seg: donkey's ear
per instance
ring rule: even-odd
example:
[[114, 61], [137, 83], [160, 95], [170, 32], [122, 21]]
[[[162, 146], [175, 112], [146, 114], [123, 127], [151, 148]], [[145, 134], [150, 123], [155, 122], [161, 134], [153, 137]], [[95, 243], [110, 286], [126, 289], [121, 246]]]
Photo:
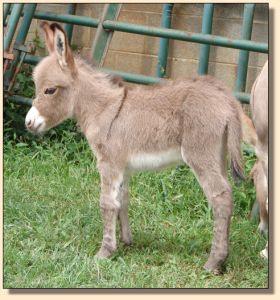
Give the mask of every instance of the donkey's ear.
[[65, 68], [69, 68], [72, 73], [75, 73], [75, 65], [73, 55], [71, 51], [70, 47], [68, 43], [67, 37], [64, 30], [63, 29], [60, 25], [56, 23], [51, 23], [50, 27], [54, 34], [54, 50], [57, 56], [58, 61], [62, 69]]
[[46, 45], [50, 54], [51, 53], [54, 51], [54, 33], [50, 26], [47, 22], [44, 21], [40, 23], [40, 26], [43, 30], [45, 34], [45, 39]]

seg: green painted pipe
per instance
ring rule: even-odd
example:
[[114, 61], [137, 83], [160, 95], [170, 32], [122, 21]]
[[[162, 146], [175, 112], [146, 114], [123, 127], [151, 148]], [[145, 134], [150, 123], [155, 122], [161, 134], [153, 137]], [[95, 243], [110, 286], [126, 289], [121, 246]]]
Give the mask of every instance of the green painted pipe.
[[29, 55], [27, 54], [24, 59], [24, 63], [31, 64], [31, 65], [35, 65], [39, 63], [42, 58], [43, 60], [43, 57], [36, 56], [32, 55]]
[[[165, 77], [166, 73], [167, 59], [168, 57], [169, 39], [165, 38], [161, 38], [160, 40], [159, 49], [158, 59], [156, 72], [156, 76], [159, 77]], [[175, 4], [164, 4], [163, 6], [163, 10], [161, 23], [161, 27], [164, 28], [170, 28], [171, 26], [171, 17], [173, 6]]]
[[[202, 33], [205, 34], [211, 34], [212, 30], [213, 15], [214, 9], [214, 4], [204, 4], [204, 9], [202, 23]], [[209, 54], [210, 52], [210, 45], [206, 44], [202, 44], [200, 47], [199, 59], [198, 74], [202, 75], [208, 73]]]
[[247, 50], [255, 52], [268, 53], [268, 44], [264, 43], [259, 43], [251, 41], [241, 40], [235, 40], [224, 37], [207, 34], [186, 32], [178, 30], [170, 29], [165, 29], [156, 27], [139, 25], [121, 22], [107, 20], [103, 22], [103, 28], [110, 30], [115, 30], [124, 32], [128, 32], [138, 34], [145, 34], [143, 35], [162, 37], [178, 40], [187, 41], [197, 43], [203, 43], [218, 46], [230, 48], [241, 49]]
[[241, 92], [233, 92], [233, 94], [241, 103], [245, 104], [249, 104], [250, 102], [250, 94]]
[[[236, 91], [241, 92], [245, 91], [247, 75], [248, 67], [249, 56], [249, 52], [245, 50], [241, 50], [239, 56], [237, 74], [237, 76], [235, 88]], [[250, 40], [251, 38], [254, 14], [255, 4], [244, 4], [244, 9], [242, 26], [241, 35], [241, 39], [246, 40]]]
[[94, 18], [73, 15], [67, 14], [57, 14], [52, 12], [40, 11], [36, 11], [34, 15], [34, 19], [53, 21], [69, 24], [73, 24], [82, 26], [93, 27], [97, 27], [99, 22], [99, 20]]
[[27, 105], [31, 106], [32, 104], [32, 99], [17, 95], [11, 95], [13, 96], [9, 96], [8, 99], [10, 101], [15, 103]]
[[3, 18], [3, 23], [5, 24], [6, 19], [9, 13], [11, 5], [11, 3], [4, 3], [4, 7]]
[[16, 38], [15, 45], [18, 46], [22, 45], [25, 41], [34, 15], [37, 5], [38, 4], [26, 4], [24, 8], [24, 13], [22, 21]]
[[[102, 71], [106, 73], [117, 75], [121, 77], [126, 81], [134, 83], [145, 84], [152, 84], [159, 83], [161, 79], [155, 77], [129, 73], [121, 71], [113, 70], [105, 68], [98, 68]], [[241, 93], [239, 92], [235, 92], [234, 95], [241, 103], [249, 103], [250, 98], [250, 94]], [[43, 58], [30, 55], [26, 55], [24, 61], [26, 63], [33, 64], [31, 65], [35, 65]]]
[[[65, 24], [64, 28], [68, 38], [69, 44], [71, 44], [72, 37], [73, 31], [73, 24], [68, 24], [70, 23], [66, 24]], [[75, 15], [76, 9], [76, 5], [78, 4], [71, 3], [69, 5], [68, 3], [67, 10], [67, 14], [74, 15]]]
[[[114, 70], [105, 68], [100, 68], [100, 70], [106, 73], [117, 75], [121, 77], [126, 81], [134, 83], [147, 84], [155, 84], [160, 82], [161, 80], [160, 78], [156, 78], [156, 77], [142, 75], [129, 73], [121, 71]], [[248, 104], [250, 100], [250, 94], [243, 93], [239, 92], [234, 92], [233, 94], [241, 103]]]
[[121, 4], [114, 4], [110, 3], [112, 4], [105, 4], [103, 10], [103, 12], [100, 18], [99, 22], [93, 41], [91, 49], [91, 55], [92, 61], [95, 66], [99, 66], [103, 65], [106, 55], [107, 52], [109, 48], [110, 42], [112, 38], [114, 31], [112, 31], [104, 30], [102, 24], [104, 20], [115, 20], [117, 19], [121, 9]]
[[20, 18], [22, 10], [23, 10], [24, 4], [14, 4], [8, 23], [7, 28], [8, 29], [4, 37], [4, 51], [6, 51], [8, 50], [10, 46]]
[[36, 10], [34, 17], [36, 19], [54, 21], [65, 23], [78, 25], [90, 27], [97, 27], [99, 22], [99, 20], [97, 19], [88, 17], [80, 16], [65, 14], [56, 14], [51, 12], [37, 11]]

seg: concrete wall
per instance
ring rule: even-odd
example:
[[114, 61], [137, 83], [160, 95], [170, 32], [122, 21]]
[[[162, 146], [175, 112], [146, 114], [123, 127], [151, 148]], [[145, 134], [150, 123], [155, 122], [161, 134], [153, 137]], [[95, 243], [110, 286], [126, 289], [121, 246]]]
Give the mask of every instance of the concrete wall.
[[[156, 67], [159, 42], [159, 38], [145, 36], [128, 33], [119, 32], [115, 32], [112, 39], [104, 64], [104, 67], [135, 73], [154, 76]], [[168, 76], [174, 78], [195, 75], [198, 68], [199, 44], [179, 41], [170, 41], [167, 71]], [[243, 4], [215, 4], [212, 33], [234, 39], [239, 39], [241, 34], [241, 30], [243, 10]], [[234, 88], [236, 78], [239, 50], [220, 47], [211, 46], [210, 52], [209, 73], [223, 80], [230, 88]], [[118, 19], [120, 21], [143, 25], [160, 26], [162, 10], [162, 4], [142, 4], [134, 3], [132, 4], [123, 4]], [[203, 9], [203, 4], [175, 4], [173, 10], [171, 28], [193, 32], [201, 32], [201, 28]], [[260, 42], [268, 42], [268, 4], [256, 4], [253, 27], [252, 40]], [[73, 44], [79, 47], [84, 56], [88, 57], [96, 29], [79, 26], [75, 26], [73, 34]], [[250, 56], [246, 90], [249, 91], [256, 76], [267, 59], [267, 55], [251, 52]], [[78, 4], [76, 14], [90, 17], [97, 18], [101, 15], [104, 4]], [[66, 13], [66, 4], [39, 4], [37, 9], [59, 13]], [[31, 33], [28, 36], [31, 41], [39, 21], [34, 20]]]

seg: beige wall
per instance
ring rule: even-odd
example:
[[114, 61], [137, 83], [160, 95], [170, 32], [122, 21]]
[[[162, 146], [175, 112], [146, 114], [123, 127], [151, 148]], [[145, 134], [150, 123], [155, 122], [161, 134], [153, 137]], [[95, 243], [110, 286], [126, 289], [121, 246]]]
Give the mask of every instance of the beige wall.
[[[127, 33], [115, 32], [112, 39], [104, 64], [104, 67], [135, 73], [154, 76], [156, 67], [159, 42], [159, 38], [145, 36]], [[167, 75], [173, 78], [196, 75], [198, 66], [199, 44], [170, 40]], [[215, 4], [213, 28], [211, 33], [234, 39], [239, 39], [241, 34], [241, 30], [243, 10], [243, 4]], [[209, 74], [213, 75], [223, 80], [230, 88], [234, 88], [236, 77], [239, 50], [211, 46], [209, 66]], [[118, 19], [120, 21], [143, 25], [160, 26], [162, 9], [162, 4], [135, 4], [123, 4]], [[203, 12], [203, 4], [175, 4], [173, 9], [172, 22], [171, 28], [193, 32], [200, 32]], [[260, 42], [268, 43], [268, 5], [264, 4], [256, 4], [253, 27], [252, 40]], [[74, 26], [73, 39], [73, 43], [80, 48], [84, 56], [88, 57], [96, 29], [79, 26]], [[249, 91], [254, 80], [267, 58], [267, 55], [258, 53], [251, 52], [250, 54], [247, 84], [246, 90]], [[76, 14], [96, 18], [100, 17], [104, 4], [78, 4]], [[65, 4], [38, 4], [38, 10], [52, 11], [58, 13], [66, 13], [66, 8]], [[29, 35], [29, 40], [31, 40], [38, 23], [38, 21], [34, 19], [31, 33]]]

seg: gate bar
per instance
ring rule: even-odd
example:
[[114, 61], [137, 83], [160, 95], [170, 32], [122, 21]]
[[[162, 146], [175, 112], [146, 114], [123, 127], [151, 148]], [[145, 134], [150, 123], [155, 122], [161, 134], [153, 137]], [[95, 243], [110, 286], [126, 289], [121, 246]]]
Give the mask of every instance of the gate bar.
[[24, 44], [26, 38], [35, 12], [37, 5], [38, 4], [26, 4], [24, 8], [24, 14], [19, 31], [18, 32], [15, 43], [16, 46], [20, 46]]
[[4, 3], [3, 18], [3, 24], [5, 24], [6, 19], [9, 13], [11, 5], [11, 3]]
[[218, 46], [230, 48], [241, 49], [247, 50], [255, 52], [268, 53], [268, 44], [264, 43], [260, 43], [251, 41], [241, 40], [235, 40], [220, 36], [213, 35], [207, 34], [186, 32], [172, 29], [165, 29], [156, 27], [139, 25], [122, 22], [118, 22], [107, 20], [103, 22], [103, 26], [105, 29], [122, 31], [123, 32], [128, 32], [138, 34], [142, 34], [150, 36], [164, 37], [173, 39], [178, 40], [187, 41], [197, 43], [203, 43]]
[[[202, 21], [202, 33], [205, 34], [211, 34], [212, 30], [213, 15], [214, 9], [214, 4], [204, 4], [203, 18]], [[201, 44], [200, 48], [199, 59], [198, 74], [201, 75], [206, 74], [208, 73], [209, 57], [210, 49], [210, 45], [208, 44]]]
[[27, 98], [22, 96], [16, 95], [12, 95], [7, 98], [8, 100], [15, 103], [27, 105], [31, 106], [32, 105], [32, 101], [34, 101], [30, 98]]
[[[68, 40], [70, 45], [71, 45], [72, 36], [73, 30], [73, 24], [71, 24], [67, 23], [66, 25], [65, 23], [64, 29], [67, 35]], [[75, 15], [76, 9], [76, 4], [74, 3], [70, 3], [72, 4], [68, 4], [67, 9], [67, 13], [70, 15]]]
[[71, 24], [80, 25], [80, 26], [95, 27], [95, 28], [98, 26], [99, 20], [95, 18], [80, 16], [68, 14], [58, 14], [50, 12], [40, 11], [36, 11], [33, 18], [43, 20], [54, 21]]
[[[161, 38], [160, 40], [159, 49], [158, 59], [156, 72], [156, 76], [161, 78], [165, 77], [166, 73], [167, 60], [168, 56], [169, 44], [169, 39], [165, 38]], [[164, 4], [163, 6], [163, 10], [161, 23], [161, 27], [164, 28], [170, 28], [171, 26], [171, 17], [172, 11], [174, 4]]]
[[[249, 52], [245, 50], [241, 50], [239, 54], [239, 56], [237, 74], [235, 89], [235, 90], [240, 92], [245, 91], [247, 75], [248, 68]], [[244, 4], [244, 9], [242, 27], [241, 35], [241, 39], [246, 40], [250, 40], [251, 38], [254, 14], [255, 4]]]
[[108, 19], [111, 20], [115, 20], [117, 19], [120, 12], [121, 6], [121, 4], [105, 4], [104, 7], [102, 15], [98, 25], [94, 39], [92, 45], [91, 51], [91, 55], [93, 62], [94, 66], [100, 66], [103, 64], [111, 39], [112, 39], [113, 31], [104, 30], [103, 26], [102, 25], [103, 21]]
[[14, 4], [7, 26], [9, 30], [7, 30], [6, 34], [4, 37], [4, 51], [7, 51], [11, 45], [12, 39], [16, 30], [16, 28], [20, 18], [22, 10], [23, 10], [24, 4]]

